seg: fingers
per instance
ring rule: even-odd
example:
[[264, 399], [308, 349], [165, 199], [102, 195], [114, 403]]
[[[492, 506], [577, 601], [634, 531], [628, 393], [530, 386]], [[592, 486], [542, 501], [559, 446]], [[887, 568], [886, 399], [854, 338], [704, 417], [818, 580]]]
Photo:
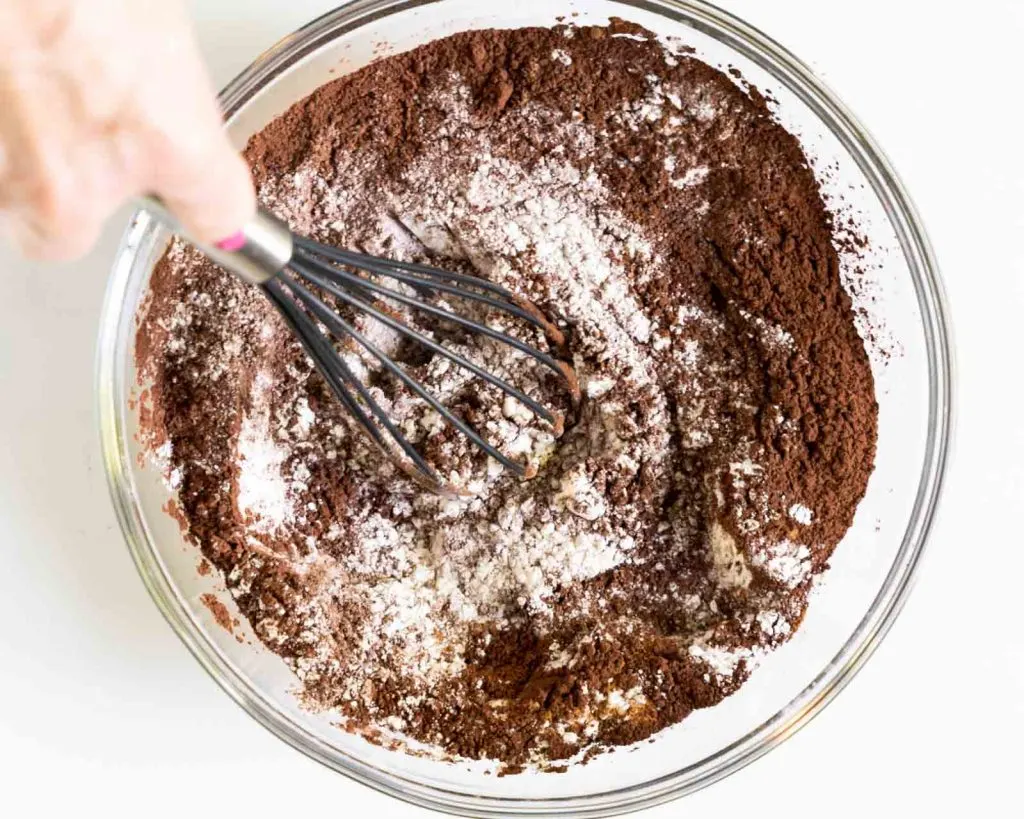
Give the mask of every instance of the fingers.
[[163, 150], [163, 162], [158, 164], [152, 188], [181, 222], [190, 236], [202, 242], [213, 243], [235, 233], [252, 218], [256, 208], [255, 196], [248, 166], [230, 144], [221, 130], [211, 133], [192, 150], [183, 150], [181, 145]]
[[[18, 27], [30, 29], [19, 47], [5, 50], [0, 61], [0, 142], [3, 158], [0, 170], [0, 210], [5, 211], [6, 233], [25, 254], [44, 259], [67, 259], [81, 254], [94, 242], [102, 220], [81, 177], [91, 166], [86, 149], [92, 147], [80, 138], [71, 89], [64, 75], [37, 45], [43, 30], [31, 30], [36, 22], [44, 29], [53, 15], [42, 14], [44, 2], [30, 12], [21, 4], [13, 4], [24, 13], [13, 18]], [[73, 16], [60, 14], [62, 33]]]
[[46, 245], [46, 240], [39, 228], [27, 220], [23, 215], [16, 213], [0, 213], [0, 233], [6, 241], [13, 245], [20, 254], [28, 258], [39, 258]]
[[232, 145], [224, 129], [219, 110], [197, 48], [183, 17], [172, 26], [177, 35], [163, 38], [164, 58], [175, 65], [172, 83], [170, 74], [157, 79], [158, 91], [145, 97], [141, 118], [147, 131], [144, 137], [152, 158], [152, 189], [163, 199], [192, 237], [207, 243], [215, 242], [238, 231], [254, 214], [256, 207], [255, 195], [248, 167]]
[[147, 193], [158, 193], [194, 238], [211, 243], [236, 232], [255, 212], [255, 195], [247, 166], [229, 142], [197, 50], [180, 7], [169, 1], [143, 7], [127, 0], [87, 0], [112, 6], [101, 19], [109, 21], [119, 6], [133, 37], [119, 37], [79, 9], [62, 23], [58, 54], [30, 50], [0, 52], [0, 226], [26, 254], [43, 259], [69, 259], [83, 254], [94, 243], [106, 219], [126, 198]]
[[94, 244], [107, 216], [133, 192], [135, 172], [132, 166], [131, 136], [117, 126], [98, 131], [81, 121], [69, 104], [69, 92], [59, 75], [39, 71], [0, 82], [0, 102], [6, 114], [0, 128], [0, 140], [5, 158], [0, 177], [0, 210], [7, 211], [7, 233], [25, 255], [48, 260], [65, 260], [83, 255]]
[[7, 224], [13, 238], [23, 251], [35, 257], [50, 258], [66, 258], [82, 250], [96, 233], [96, 219], [80, 204], [78, 170], [74, 158], [74, 131], [62, 90], [46, 72], [28, 69], [0, 78], [0, 101], [4, 114], [0, 138], [3, 142], [6, 168], [0, 186], [0, 206], [8, 213]]

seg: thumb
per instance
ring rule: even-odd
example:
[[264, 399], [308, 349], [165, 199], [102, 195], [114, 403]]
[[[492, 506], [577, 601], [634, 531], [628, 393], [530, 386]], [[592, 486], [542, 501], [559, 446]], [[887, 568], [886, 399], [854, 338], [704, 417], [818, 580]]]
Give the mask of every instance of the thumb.
[[161, 36], [153, 39], [144, 60], [151, 60], [152, 70], [146, 78], [140, 80], [134, 102], [138, 109], [137, 119], [149, 190], [161, 197], [192, 237], [206, 243], [214, 243], [236, 233], [252, 218], [256, 209], [256, 199], [249, 169], [230, 141], [196, 43], [181, 7], [175, 4], [165, 7], [169, 16]]
[[153, 183], [154, 192], [161, 197], [192, 238], [207, 243], [214, 243], [236, 233], [252, 218], [256, 209], [255, 195], [248, 166], [230, 143], [222, 130], [212, 129], [205, 139], [189, 139], [196, 149], [173, 150], [165, 153], [166, 162], [159, 168]]

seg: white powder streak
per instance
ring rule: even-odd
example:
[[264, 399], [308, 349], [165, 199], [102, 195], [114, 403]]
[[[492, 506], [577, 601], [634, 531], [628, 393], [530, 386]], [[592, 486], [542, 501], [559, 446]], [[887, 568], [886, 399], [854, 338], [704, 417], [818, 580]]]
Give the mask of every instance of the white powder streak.
[[268, 375], [261, 373], [256, 376], [253, 387], [253, 400], [249, 412], [243, 419], [237, 443], [240, 473], [238, 479], [238, 504], [240, 512], [252, 515], [255, 519], [253, 526], [257, 531], [265, 533], [275, 531], [288, 521], [293, 509], [288, 486], [282, 474], [282, 466], [287, 457], [286, 451], [275, 443], [265, 398], [269, 383]]
[[[346, 185], [331, 188], [308, 167], [263, 192], [266, 201], [306, 233], [325, 223], [344, 235], [355, 202], [380, 201], [379, 236], [366, 238], [367, 251], [402, 259], [422, 258], [424, 248], [468, 260], [489, 279], [514, 289], [521, 285], [520, 259], [527, 258], [538, 282], [551, 283], [541, 297], [559, 306], [595, 348], [584, 352], [605, 362], [605, 377], [583, 381], [588, 396], [599, 397], [590, 420], [592, 458], [555, 474], [551, 500], [534, 509], [534, 499], [513, 498], [486, 522], [477, 514], [502, 470], [498, 468], [469, 482], [475, 497], [442, 500], [424, 495], [406, 503], [401, 514], [364, 509], [351, 531], [332, 535], [351, 538], [358, 548], [341, 566], [321, 557], [332, 585], [369, 604], [359, 656], [352, 659], [350, 696], [359, 697], [365, 670], [379, 665], [386, 652], [431, 685], [461, 671], [469, 623], [502, 620], [510, 606], [545, 615], [554, 590], [628, 563], [636, 548], [630, 518], [611, 520], [594, 476], [612, 464], [625, 482], [644, 467], [669, 482], [667, 461], [673, 424], [688, 447], [705, 447], [715, 439], [714, 411], [703, 395], [719, 376], [706, 370], [700, 342], [691, 337], [698, 321], [714, 340], [718, 321], [687, 304], [679, 305], [677, 324], [658, 328], [631, 292], [621, 258], [641, 263], [648, 276], [660, 275], [660, 261], [643, 235], [616, 208], [600, 180], [553, 150], [528, 171], [496, 152], [484, 133], [474, 130], [467, 88], [455, 87], [437, 101], [448, 113], [435, 150], [410, 167], [401, 185], [371, 193], [366, 188], [376, 177], [371, 166], [337, 169]], [[287, 523], [293, 511], [282, 451], [255, 388], [253, 405], [243, 420], [238, 452], [243, 459], [238, 505], [258, 517], [257, 531], [268, 531]], [[488, 421], [488, 436], [505, 451], [542, 462], [555, 443], [514, 400], [500, 403], [500, 418]], [[652, 82], [648, 96], [620, 112], [626, 126], [636, 128], [682, 115], [704, 119], [715, 115], [706, 104]], [[717, 580], [722, 586], [747, 587], [752, 579], [746, 556], [722, 526], [715, 523], [710, 544]], [[808, 547], [781, 544], [765, 548], [749, 562], [795, 586], [809, 570]], [[662, 350], [672, 344], [674, 360], [686, 377], [677, 417], [671, 419], [647, 346]], [[542, 109], [526, 107], [540, 128], [558, 128], [558, 139], [582, 157], [595, 150], [595, 134], [581, 123], [551, 123]], [[644, 435], [623, 438], [620, 427], [626, 412], [616, 398], [623, 387], [650, 400]], [[677, 152], [665, 162], [673, 184], [698, 196], [709, 171]], [[437, 356], [429, 364], [429, 381], [440, 385], [438, 397], [445, 402], [466, 386], [470, 375]], [[701, 643], [689, 650], [726, 676], [751, 655]], [[387, 409], [413, 432], [437, 434], [428, 417], [400, 397]], [[446, 165], [452, 144], [471, 138], [478, 161], [474, 169]], [[788, 348], [793, 341], [782, 329], [751, 318], [752, 331], [773, 347]], [[739, 456], [730, 468], [736, 485], [757, 480], [762, 467]], [[373, 321], [359, 328], [385, 349], [397, 343], [394, 333]], [[293, 433], [301, 439], [317, 420], [307, 405], [297, 405]], [[618, 712], [640, 704], [633, 692], [611, 692], [604, 706]], [[783, 618], [756, 623], [771, 638], [789, 625]], [[428, 537], [419, 527], [429, 517], [446, 522]], [[352, 367], [363, 373], [369, 363], [352, 354]], [[315, 673], [316, 659], [308, 660], [299, 674]], [[569, 663], [571, 654], [561, 649], [556, 658]], [[328, 625], [310, 620], [311, 633]], [[702, 218], [699, 198], [693, 216]], [[470, 480], [454, 473], [452, 482]], [[551, 59], [564, 63], [557, 49]]]
[[803, 504], [797, 503], [789, 507], [788, 514], [793, 520], [802, 525], [810, 525], [813, 520], [814, 514], [812, 510]]

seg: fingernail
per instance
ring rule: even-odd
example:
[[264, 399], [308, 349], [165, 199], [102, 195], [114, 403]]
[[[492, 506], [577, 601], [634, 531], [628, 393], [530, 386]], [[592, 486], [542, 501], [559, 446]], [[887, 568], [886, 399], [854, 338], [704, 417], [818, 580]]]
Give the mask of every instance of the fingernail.
[[244, 232], [240, 230], [235, 233], [215, 243], [215, 245], [218, 249], [231, 252], [240, 250], [246, 243], [246, 238]]

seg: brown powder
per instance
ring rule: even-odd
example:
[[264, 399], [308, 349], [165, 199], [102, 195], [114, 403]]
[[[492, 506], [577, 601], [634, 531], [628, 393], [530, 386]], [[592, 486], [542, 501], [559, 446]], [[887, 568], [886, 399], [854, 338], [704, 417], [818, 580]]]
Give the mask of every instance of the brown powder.
[[[764, 653], [789, 638], [803, 617], [811, 584], [848, 528], [873, 466], [877, 414], [870, 368], [840, 276], [832, 222], [798, 142], [772, 119], [762, 96], [679, 50], [668, 52], [639, 29], [618, 21], [610, 26], [463, 33], [387, 59], [321, 88], [255, 137], [246, 151], [264, 202], [318, 240], [483, 275], [531, 299], [570, 330], [572, 355], [589, 397], [553, 453], [543, 430], [470, 379], [458, 380], [435, 359], [405, 358], [414, 373], [480, 428], [545, 465], [537, 479], [522, 484], [495, 470], [383, 381], [373, 382], [433, 458], [477, 493], [463, 502], [424, 496], [367, 447], [264, 298], [177, 243], [155, 272], [137, 344], [140, 371], [152, 388], [140, 398], [147, 443], [169, 478], [190, 537], [218, 570], [260, 639], [295, 668], [309, 707], [336, 710], [345, 726], [388, 745], [405, 735], [457, 756], [498, 760], [509, 773], [530, 762], [543, 766], [640, 740], [737, 690]], [[449, 342], [492, 367], [514, 366], [472, 338]], [[527, 390], [544, 391], [541, 376], [520, 367]]]
[[200, 601], [210, 611], [218, 625], [230, 633], [233, 633], [233, 620], [226, 606], [212, 593], [205, 593], [200, 596]]

